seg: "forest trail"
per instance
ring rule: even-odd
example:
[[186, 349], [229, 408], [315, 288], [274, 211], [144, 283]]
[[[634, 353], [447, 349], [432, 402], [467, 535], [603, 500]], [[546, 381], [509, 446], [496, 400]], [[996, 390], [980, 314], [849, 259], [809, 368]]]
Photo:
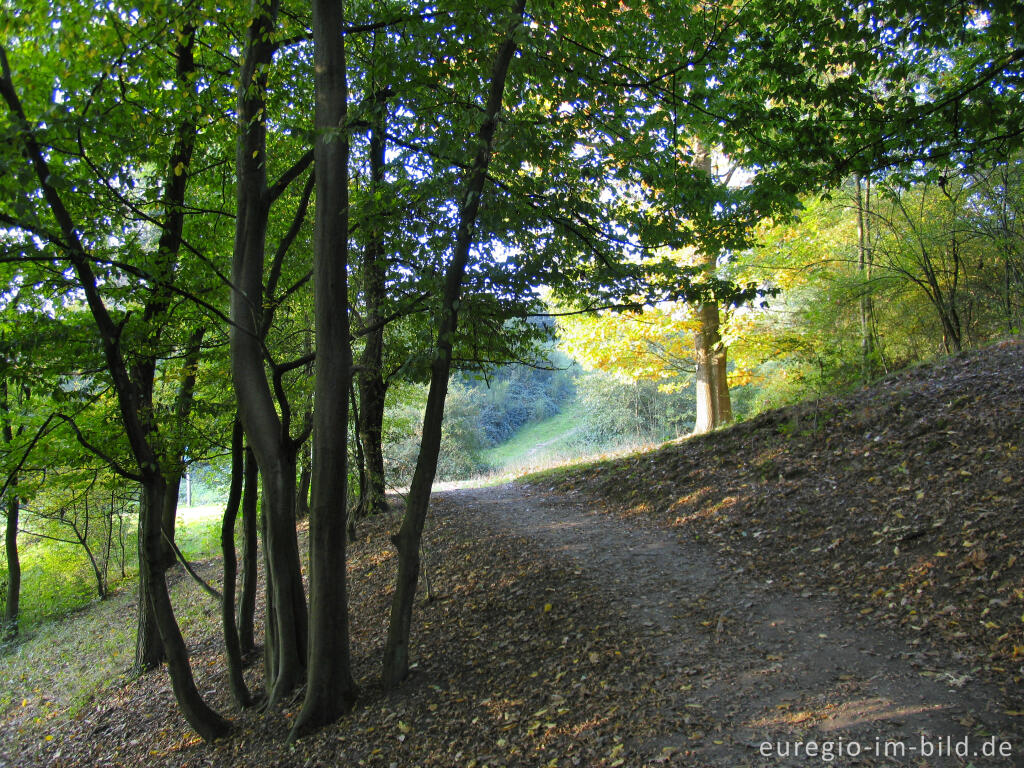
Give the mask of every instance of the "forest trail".
[[661, 666], [650, 675], [670, 694], [666, 724], [676, 723], [659, 741], [639, 748], [648, 760], [660, 754], [671, 763], [677, 743], [694, 741], [695, 717], [718, 725], [697, 750], [688, 751], [686, 764], [720, 766], [861, 765], [1024, 765], [1024, 747], [1015, 720], [1001, 709], [999, 692], [975, 681], [939, 648], [915, 647], [890, 630], [874, 627], [850, 604], [810, 591], [795, 593], [728, 564], [706, 545], [604, 514], [574, 494], [514, 484], [491, 488], [452, 490], [435, 495], [434, 507], [490, 534], [526, 536], [547, 557], [561, 557], [579, 572], [607, 585], [609, 599], [626, 605], [653, 663]]

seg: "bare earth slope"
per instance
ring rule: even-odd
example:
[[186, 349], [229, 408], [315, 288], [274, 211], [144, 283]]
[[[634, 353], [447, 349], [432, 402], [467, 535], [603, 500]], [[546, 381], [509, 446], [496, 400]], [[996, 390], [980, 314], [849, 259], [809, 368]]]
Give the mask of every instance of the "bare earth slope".
[[[1024, 347], [1012, 344], [899, 375], [868, 391], [778, 411], [713, 435], [611, 463], [578, 468], [511, 486], [436, 494], [424, 546], [431, 599], [417, 604], [413, 675], [398, 694], [385, 694], [375, 683], [394, 562], [385, 536], [398, 525], [394, 515], [365, 523], [351, 554], [353, 645], [363, 697], [352, 716], [289, 749], [282, 742], [298, 699], [279, 713], [234, 713], [237, 735], [210, 747], [197, 742], [172, 706], [165, 672], [159, 671], [102, 696], [73, 718], [37, 706], [39, 690], [0, 716], [0, 765], [269, 766], [707, 766], [906, 765], [911, 766], [1024, 765], [1024, 576], [1021, 429], [1024, 406]], [[183, 581], [177, 604], [199, 616], [187, 634], [200, 687], [228, 712], [215, 607]], [[249, 671], [251, 684], [259, 685], [259, 665]]]

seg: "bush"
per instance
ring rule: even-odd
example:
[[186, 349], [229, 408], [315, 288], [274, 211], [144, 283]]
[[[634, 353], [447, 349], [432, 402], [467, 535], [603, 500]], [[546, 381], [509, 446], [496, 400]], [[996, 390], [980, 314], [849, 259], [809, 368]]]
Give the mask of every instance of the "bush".
[[692, 428], [695, 416], [693, 395], [690, 390], [666, 392], [652, 382], [624, 382], [607, 374], [593, 372], [581, 377], [577, 385], [583, 414], [577, 440], [591, 449], [600, 448], [612, 449], [623, 446], [659, 442], [687, 434]]

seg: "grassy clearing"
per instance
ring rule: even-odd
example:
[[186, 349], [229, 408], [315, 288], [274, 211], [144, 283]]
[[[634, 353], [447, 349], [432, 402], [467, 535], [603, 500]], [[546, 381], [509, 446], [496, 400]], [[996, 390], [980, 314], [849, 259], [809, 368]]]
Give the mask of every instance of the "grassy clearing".
[[508, 441], [483, 452], [482, 459], [493, 468], [491, 472], [469, 481], [441, 484], [437, 488], [452, 486], [479, 486], [500, 484], [523, 476], [558, 471], [562, 468], [572, 467], [617, 458], [655, 447], [647, 444], [624, 443], [610, 446], [590, 444], [579, 431], [584, 409], [581, 403], [575, 402], [551, 419], [525, 426]]
[[577, 434], [581, 405], [574, 403], [552, 418], [523, 427], [508, 441], [483, 452], [482, 457], [485, 462], [500, 472], [513, 471], [536, 465], [547, 465], [577, 457], [580, 449], [578, 442], [573, 442]]

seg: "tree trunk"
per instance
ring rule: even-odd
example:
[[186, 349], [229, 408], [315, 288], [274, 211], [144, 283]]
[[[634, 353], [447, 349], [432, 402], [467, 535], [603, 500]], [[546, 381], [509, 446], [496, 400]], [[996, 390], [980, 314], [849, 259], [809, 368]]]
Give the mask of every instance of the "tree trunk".
[[453, 340], [457, 327], [458, 305], [488, 165], [508, 71], [516, 50], [515, 31], [524, 22], [525, 0], [516, 0], [513, 20], [494, 60], [483, 121], [477, 137], [478, 150], [467, 177], [466, 192], [461, 204], [453, 254], [445, 279], [420, 447], [401, 530], [393, 540], [398, 550], [398, 570], [382, 667], [382, 682], [387, 689], [397, 686], [408, 674], [411, 619], [420, 566], [419, 549], [439, 453], [444, 406], [451, 366]]
[[164, 502], [161, 496], [168, 491], [159, 474], [147, 479], [143, 489], [145, 517], [143, 524], [143, 560], [140, 564], [140, 574], [145, 570], [148, 599], [162, 643], [175, 696], [187, 720], [203, 739], [210, 741], [225, 735], [230, 731], [230, 723], [208, 707], [197, 690], [191, 670], [187, 649], [174, 615], [163, 568], [160, 562], [163, 547], [160, 515]]
[[244, 708], [251, 705], [252, 699], [243, 676], [242, 650], [235, 618], [235, 594], [237, 571], [237, 559], [234, 539], [235, 523], [240, 506], [244, 479], [244, 433], [240, 422], [236, 420], [233, 428], [232, 441], [232, 467], [230, 488], [221, 529], [221, 545], [223, 560], [223, 586], [221, 612], [230, 689], [237, 705]]
[[[18, 635], [20, 604], [21, 570], [17, 539], [20, 513], [20, 500], [17, 493], [18, 474], [16, 470], [7, 481], [7, 502], [5, 536], [5, 549], [8, 578], [3, 624], [0, 628], [0, 639], [12, 639]], [[0, 394], [4, 414], [2, 433], [3, 440], [9, 448], [14, 440], [15, 434], [9, 417], [10, 407], [8, 381], [5, 379], [0, 382]]]
[[[370, 211], [367, 221], [369, 233], [362, 266], [364, 313], [368, 333], [358, 372], [359, 405], [357, 427], [366, 475], [357, 513], [359, 517], [378, 514], [386, 510], [386, 489], [382, 443], [382, 433], [387, 386], [383, 374], [383, 355], [384, 343], [383, 310], [386, 299], [387, 264], [384, 249], [384, 219], [375, 207]], [[368, 197], [374, 207], [378, 204], [377, 191], [384, 182], [386, 151], [386, 97], [382, 91], [375, 95], [369, 149], [371, 193]]]
[[243, 524], [242, 577], [241, 589], [238, 604], [238, 615], [237, 622], [241, 652], [246, 655], [255, 652], [255, 611], [258, 569], [258, 522], [259, 468], [251, 451], [247, 447], [245, 451], [242, 511]]
[[385, 401], [387, 388], [381, 370], [383, 339], [383, 329], [369, 333], [358, 373], [359, 392], [358, 435], [365, 465], [366, 481], [360, 501], [358, 517], [382, 513], [387, 509], [382, 437]]
[[[176, 563], [174, 548], [178, 503], [181, 481], [185, 470], [182, 441], [178, 441], [174, 447], [166, 449], [163, 457], [165, 492], [162, 496], [163, 507], [160, 511], [161, 527], [161, 556], [159, 562], [164, 572]], [[139, 608], [137, 614], [136, 647], [132, 673], [138, 675], [153, 669], [165, 660], [154, 618], [145, 597], [148, 586], [145, 582], [147, 577], [140, 565], [139, 592]], [[175, 398], [175, 428], [181, 428], [188, 420], [192, 410], [197, 372], [205, 330], [201, 328], [193, 332], [186, 351], [184, 368]], [[145, 388], [142, 398], [147, 409], [152, 411], [152, 383], [155, 370], [155, 361], [139, 369], [149, 383]], [[143, 517], [140, 509], [140, 564], [142, 541], [141, 528]], [[147, 498], [144, 492], [140, 498]]]
[[[720, 314], [718, 302], [710, 299], [697, 307], [698, 329], [695, 333], [696, 394], [696, 416], [694, 434], [705, 434], [733, 419], [727, 377], [727, 354], [720, 335]], [[695, 163], [710, 177], [714, 168], [710, 150], [698, 143], [696, 147]], [[698, 264], [710, 273], [715, 269], [716, 254], [700, 252], [698, 256]]]
[[[5, 536], [5, 549], [8, 574], [7, 590], [2, 631], [0, 635], [3, 639], [12, 639], [18, 634], [21, 572], [17, 538], [20, 509], [20, 501], [16, 492], [16, 482], [11, 482], [8, 491], [10, 495], [7, 502]], [[5, 433], [9, 430], [9, 426], [5, 425]]]
[[[142, 487], [139, 499], [139, 508], [138, 561], [139, 565], [138, 584], [138, 597], [135, 656], [131, 671], [132, 676], [138, 676], [157, 668], [165, 659], [164, 650], [150, 600], [147, 598], [150, 591], [150, 571], [144, 565], [146, 561], [145, 547], [144, 522], [152, 516], [146, 506], [151, 503], [151, 495]], [[162, 553], [159, 560], [162, 569], [166, 568], [165, 557]], [[161, 541], [162, 552], [167, 549]]]
[[272, 706], [303, 681], [305, 668], [307, 619], [295, 528], [296, 448], [289, 434], [287, 402], [275, 402], [266, 373], [262, 342], [266, 329], [262, 327], [264, 291], [263, 279], [269, 209], [273, 199], [266, 182], [266, 82], [274, 50], [273, 34], [278, 10], [277, 0], [258, 5], [248, 31], [238, 88], [238, 138], [236, 150], [237, 197], [230, 311], [232, 324], [230, 337], [232, 378], [238, 405], [238, 415], [261, 472], [264, 494], [264, 554], [267, 565], [268, 613], [265, 650], [274, 654], [267, 674], [268, 706]]
[[312, 476], [312, 471], [310, 461], [304, 458], [299, 463], [299, 478], [296, 499], [296, 516], [298, 520], [303, 520], [308, 518], [310, 513], [309, 498], [310, 488]]
[[861, 375], [862, 383], [868, 385], [873, 377], [875, 351], [874, 338], [873, 301], [871, 290], [873, 259], [871, 247], [871, 180], [858, 177], [856, 181], [856, 188], [858, 223], [858, 268], [862, 282], [860, 306], [861, 358]]
[[291, 739], [332, 722], [348, 711], [358, 694], [351, 670], [346, 574], [348, 403], [352, 374], [352, 358], [349, 337], [347, 272], [348, 250], [348, 174], [349, 144], [347, 131], [331, 131], [346, 122], [348, 94], [344, 38], [339, 32], [344, 26], [344, 4], [336, 0], [313, 0], [313, 22], [317, 137], [315, 155], [317, 202], [314, 233], [314, 304], [317, 354], [314, 393], [313, 470], [309, 541], [310, 627], [307, 686], [303, 705], [291, 734]]
[[722, 423], [722, 401], [721, 394], [724, 387], [728, 398], [728, 387], [720, 382], [725, 362], [725, 358], [719, 334], [719, 314], [717, 302], [705, 302], [698, 307], [699, 328], [695, 334], [696, 386], [696, 418], [694, 434], [704, 434], [713, 430]]
[[303, 682], [306, 670], [307, 650], [307, 614], [296, 534], [296, 522], [294, 512], [295, 486], [295, 463], [293, 455], [289, 461], [268, 471], [262, 470], [264, 498], [264, 551], [267, 569], [268, 610], [266, 631], [269, 636], [272, 629], [274, 662], [266, 679], [268, 706], [276, 705], [282, 698]]

